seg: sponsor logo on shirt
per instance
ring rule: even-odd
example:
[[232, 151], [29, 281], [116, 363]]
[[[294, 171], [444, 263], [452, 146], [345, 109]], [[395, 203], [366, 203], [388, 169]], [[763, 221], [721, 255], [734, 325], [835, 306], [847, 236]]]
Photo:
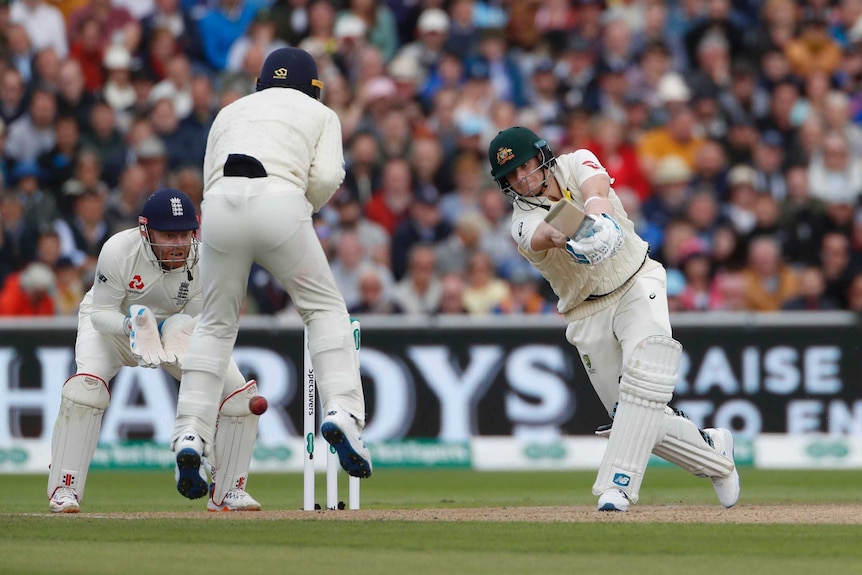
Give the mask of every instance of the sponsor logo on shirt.
[[129, 288], [135, 290], [139, 290], [144, 289], [145, 285], [140, 275], [135, 275], [129, 283]]

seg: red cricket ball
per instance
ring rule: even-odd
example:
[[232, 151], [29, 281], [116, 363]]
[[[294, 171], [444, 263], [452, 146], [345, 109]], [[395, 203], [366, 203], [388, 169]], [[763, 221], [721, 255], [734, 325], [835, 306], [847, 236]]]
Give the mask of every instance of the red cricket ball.
[[268, 403], [265, 397], [259, 395], [252, 397], [249, 401], [249, 409], [253, 414], [258, 415], [262, 415], [266, 411], [268, 407]]

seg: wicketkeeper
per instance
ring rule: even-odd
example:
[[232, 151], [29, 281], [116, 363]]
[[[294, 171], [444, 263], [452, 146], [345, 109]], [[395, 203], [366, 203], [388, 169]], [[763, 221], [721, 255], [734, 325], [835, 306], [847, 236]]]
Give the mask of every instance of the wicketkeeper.
[[[595, 391], [612, 418], [612, 428], [596, 432], [609, 438], [593, 489], [600, 511], [627, 511], [630, 503], [636, 503], [650, 453], [657, 455], [698, 476], [710, 477], [721, 504], [729, 508], [736, 504], [740, 493], [739, 477], [734, 463], [732, 434], [725, 428], [699, 430], [690, 420], [668, 406], [676, 383], [682, 347], [672, 336], [667, 302], [665, 269], [649, 257], [647, 243], [637, 235], [612, 187], [612, 180], [594, 154], [585, 148], [555, 158], [546, 142], [526, 127], [513, 127], [499, 132], [488, 147], [492, 176], [513, 205], [512, 233], [522, 255], [545, 277], [559, 298], [558, 309], [568, 323], [566, 338], [578, 350]], [[544, 220], [553, 205], [563, 200], [573, 202], [592, 221], [589, 232], [571, 239]]]
[[[88, 472], [98, 441], [103, 414], [110, 402], [109, 382], [123, 366], [155, 368], [162, 367], [178, 381], [181, 376], [181, 367], [202, 302], [201, 285], [197, 266], [199, 221], [193, 204], [187, 195], [176, 189], [165, 188], [152, 193], [143, 207], [138, 227], [118, 232], [105, 243], [98, 259], [95, 282], [83, 299], [80, 307], [75, 351], [77, 370], [63, 385], [60, 409], [53, 432], [51, 462], [47, 490], [51, 511], [57, 513], [78, 513], [83, 496]], [[210, 511], [260, 510], [261, 506], [245, 491], [258, 425], [258, 417], [249, 411], [249, 399], [258, 394], [255, 380], [246, 382], [233, 360], [228, 357], [225, 362], [225, 379], [217, 392], [218, 431], [213, 427], [215, 453], [221, 454], [221, 466], [212, 470], [214, 480], [223, 481], [229, 486], [223, 498], [209, 500], [207, 506]], [[205, 471], [196, 467], [193, 474], [176, 472], [197, 498], [207, 495], [209, 489]]]

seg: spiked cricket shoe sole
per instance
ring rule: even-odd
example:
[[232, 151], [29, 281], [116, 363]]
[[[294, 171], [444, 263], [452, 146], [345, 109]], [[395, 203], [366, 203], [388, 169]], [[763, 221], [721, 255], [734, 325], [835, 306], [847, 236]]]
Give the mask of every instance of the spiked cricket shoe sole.
[[366, 478], [370, 476], [372, 471], [370, 457], [365, 457], [352, 446], [350, 441], [344, 431], [340, 428], [338, 424], [332, 421], [326, 421], [321, 427], [321, 432], [324, 438], [336, 451], [341, 466], [349, 475], [361, 478]]
[[178, 472], [177, 485], [177, 489], [180, 494], [189, 499], [197, 499], [208, 495], [209, 491], [207, 481], [201, 477], [200, 469], [201, 463], [201, 457], [199, 453], [192, 448], [184, 448], [177, 453], [176, 460]]

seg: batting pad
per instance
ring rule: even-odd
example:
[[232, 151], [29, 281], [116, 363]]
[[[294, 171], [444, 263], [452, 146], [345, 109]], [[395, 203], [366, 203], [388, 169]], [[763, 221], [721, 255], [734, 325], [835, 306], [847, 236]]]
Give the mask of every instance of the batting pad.
[[[706, 442], [701, 431], [697, 428], [695, 424], [683, 416], [675, 414], [670, 408], [666, 408], [665, 421], [665, 435], [653, 449], [652, 453], [699, 477], [725, 477], [733, 470], [733, 464], [729, 458], [723, 456]], [[608, 438], [612, 430], [612, 426], [607, 426], [596, 431], [597, 435]]]
[[662, 336], [650, 336], [637, 345], [628, 362], [623, 366], [618, 405], [614, 416], [613, 429], [592, 490], [594, 495], [599, 495], [605, 491], [616, 488], [624, 491], [633, 503], [637, 503], [639, 491], [650, 453], [664, 434], [665, 409], [672, 396], [676, 381], [682, 346], [670, 337]]
[[701, 432], [694, 423], [685, 417], [676, 414], [671, 411], [665, 417], [665, 433], [653, 450], [654, 454], [700, 477], [725, 477], [733, 471], [734, 465], [732, 460], [722, 455], [706, 442]]
[[52, 452], [47, 491], [49, 499], [58, 487], [70, 487], [76, 490], [80, 502], [83, 498], [87, 475], [98, 441], [103, 414], [110, 401], [110, 395], [107, 384], [101, 378], [86, 374], [75, 374], [63, 384], [59, 414], [55, 423], [52, 439]]
[[214, 485], [211, 497], [214, 503], [221, 505], [229, 491], [236, 488], [245, 489], [257, 434], [259, 417], [249, 411], [249, 400], [259, 394], [255, 379], [250, 381], [229, 395], [221, 404], [217, 422], [213, 453], [213, 468], [212, 472]]

